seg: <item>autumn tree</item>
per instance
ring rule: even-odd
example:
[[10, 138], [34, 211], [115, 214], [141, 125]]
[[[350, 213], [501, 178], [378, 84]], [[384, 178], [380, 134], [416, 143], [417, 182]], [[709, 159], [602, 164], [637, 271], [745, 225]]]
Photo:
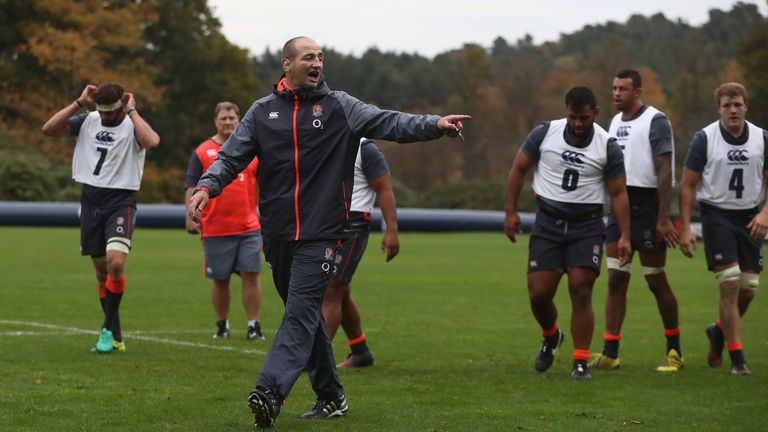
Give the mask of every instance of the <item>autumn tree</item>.
[[[196, 145], [215, 133], [213, 126], [214, 108], [216, 103], [225, 100], [238, 104], [243, 115], [250, 104], [264, 92], [264, 86], [251, 74], [251, 63], [247, 51], [232, 44], [221, 34], [221, 24], [212, 14], [205, 0], [155, 0], [157, 19], [145, 28], [144, 35], [148, 49], [147, 60], [159, 69], [154, 83], [163, 90], [162, 103], [151, 105], [147, 115], [152, 125], [162, 138], [162, 144], [153, 155], [153, 161], [164, 167], [185, 167], [192, 151]], [[183, 178], [178, 178], [178, 190], [183, 191]]]
[[71, 148], [62, 146], [57, 141], [27, 134], [30, 126], [36, 130], [51, 114], [76, 98], [86, 83], [119, 82], [127, 89], [136, 92], [141, 102], [150, 103], [160, 100], [161, 94], [153, 82], [158, 70], [144, 59], [145, 47], [141, 30], [155, 19], [152, 5], [147, 2], [130, 2], [114, 0], [81, 0], [77, 1], [37, 0], [33, 2], [10, 1], [4, 18], [3, 39], [12, 43], [3, 53], [3, 73], [13, 75], [10, 80], [3, 82], [5, 114], [2, 119], [8, 129], [24, 135], [31, 146], [40, 148], [48, 157], [67, 160], [71, 155]]
[[763, 27], [747, 35], [740, 43], [738, 53], [738, 60], [743, 69], [744, 76], [749, 95], [748, 103], [749, 107], [748, 118], [762, 127], [768, 127], [768, 26], [764, 25]]

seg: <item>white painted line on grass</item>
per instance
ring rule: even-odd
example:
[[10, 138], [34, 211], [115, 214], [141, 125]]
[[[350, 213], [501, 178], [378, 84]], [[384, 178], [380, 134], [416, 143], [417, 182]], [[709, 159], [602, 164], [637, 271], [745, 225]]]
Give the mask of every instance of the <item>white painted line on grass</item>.
[[[155, 342], [179, 346], [234, 352], [246, 354], [252, 354], [265, 355], [266, 351], [251, 349], [243, 349], [225, 345], [217, 345], [207, 344], [146, 336], [131, 332], [125, 332], [124, 334], [127, 338], [151, 342]], [[15, 325], [20, 326], [40, 328], [53, 329], [70, 333], [94, 335], [98, 335], [99, 331], [37, 322], [9, 320], [0, 320], [0, 324]], [[20, 332], [11, 332], [15, 334]]]

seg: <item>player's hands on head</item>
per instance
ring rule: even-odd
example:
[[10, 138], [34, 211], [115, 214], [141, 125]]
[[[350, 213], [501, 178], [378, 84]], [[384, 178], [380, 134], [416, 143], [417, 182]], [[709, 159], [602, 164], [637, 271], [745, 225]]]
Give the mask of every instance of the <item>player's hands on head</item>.
[[86, 85], [78, 99], [83, 105], [90, 105], [94, 104], [94, 95], [98, 87], [95, 85], [90, 84]]
[[123, 96], [124, 102], [124, 110], [127, 111], [131, 109], [135, 109], [136, 108], [136, 104], [135, 99], [133, 93], [127, 92], [125, 92]]

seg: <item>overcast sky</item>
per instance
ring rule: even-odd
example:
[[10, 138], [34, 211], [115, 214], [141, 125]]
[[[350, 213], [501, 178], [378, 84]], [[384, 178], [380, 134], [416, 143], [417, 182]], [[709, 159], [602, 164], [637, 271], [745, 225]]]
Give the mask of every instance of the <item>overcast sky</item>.
[[[537, 43], [557, 40], [561, 33], [573, 33], [588, 24], [600, 24], [610, 21], [625, 22], [633, 13], [648, 16], [661, 12], [669, 19], [679, 19], [692, 25], [700, 25], [708, 20], [708, 10], [715, 8], [728, 10], [738, 2], [727, 0], [554, 0], [528, 1], [506, 0], [377, 0], [274, 1], [264, 0], [208, 0], [209, 5], [222, 24], [223, 33], [231, 42], [250, 50], [252, 54], [261, 54], [267, 46], [271, 50], [281, 48], [284, 42], [294, 36], [305, 35], [314, 38], [321, 46], [359, 55], [369, 47], [376, 46], [381, 50], [421, 54], [428, 57], [473, 42], [489, 48], [499, 35], [512, 44], [529, 33]], [[768, 5], [765, 0], [745, 1], [758, 5], [761, 14], [768, 15]]]

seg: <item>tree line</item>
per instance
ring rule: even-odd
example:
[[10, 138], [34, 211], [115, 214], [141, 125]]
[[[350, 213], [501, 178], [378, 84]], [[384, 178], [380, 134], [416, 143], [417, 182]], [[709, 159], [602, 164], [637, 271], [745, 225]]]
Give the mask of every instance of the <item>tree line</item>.
[[[594, 90], [602, 109], [597, 121], [606, 128], [613, 114], [610, 87], [614, 73], [625, 68], [639, 69], [644, 77], [644, 100], [669, 114], [675, 133], [677, 161], [680, 165], [693, 133], [717, 118], [712, 91], [723, 81], [743, 81], [750, 92], [748, 120], [768, 127], [768, 23], [755, 4], [739, 3], [727, 11], [711, 9], [708, 22], [698, 27], [657, 14], [652, 16], [633, 15], [625, 23], [611, 22], [585, 27], [554, 42], [534, 44], [530, 35], [513, 42], [498, 37], [489, 48], [471, 43], [430, 58], [414, 54], [386, 52], [373, 48], [356, 57], [325, 47], [325, 75], [331, 89], [344, 90], [366, 102], [407, 112], [470, 113], [474, 118], [465, 130], [465, 144], [442, 140], [404, 148], [392, 143], [381, 143], [396, 179], [398, 202], [403, 207], [502, 208], [505, 178], [519, 146], [536, 123], [563, 116], [563, 96], [570, 86], [585, 85]], [[161, 136], [162, 145], [148, 156], [140, 198], [142, 202], [183, 202], [183, 180], [188, 158], [195, 146], [214, 133], [212, 122], [214, 104], [224, 99], [236, 102], [243, 111], [256, 99], [267, 93], [280, 76], [280, 51], [252, 54], [227, 40], [205, 0], [0, 0], [0, 168], [0, 199], [45, 200], [76, 200], [79, 188], [69, 178], [72, 142], [43, 137], [39, 127], [53, 113], [76, 98], [86, 83], [117, 82], [137, 95], [139, 110]]]

